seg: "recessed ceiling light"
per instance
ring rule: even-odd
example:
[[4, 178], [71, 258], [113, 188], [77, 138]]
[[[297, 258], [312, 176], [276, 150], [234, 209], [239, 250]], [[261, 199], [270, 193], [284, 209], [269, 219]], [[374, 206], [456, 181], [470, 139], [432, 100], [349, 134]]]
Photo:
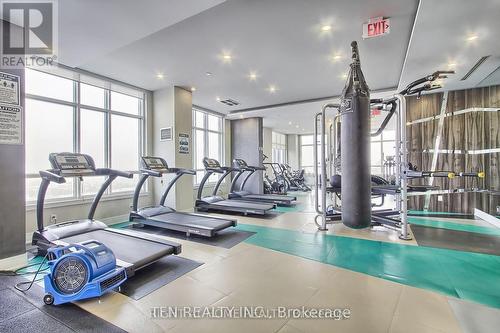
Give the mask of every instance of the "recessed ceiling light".
[[255, 81], [257, 78], [257, 73], [255, 72], [250, 72], [249, 77], [250, 80]]
[[296, 128], [299, 128], [299, 125], [296, 125]]
[[343, 73], [340, 77], [342, 79], [347, 79], [348, 75], [347, 73]]
[[210, 72], [206, 72], [206, 76], [212, 76], [212, 73]]
[[163, 80], [164, 78], [164, 74], [163, 73], [159, 73], [156, 75], [157, 79]]
[[270, 85], [268, 89], [270, 93], [275, 93], [277, 89], [276, 86], [272, 85]]
[[191, 87], [191, 91], [193, 92], [197, 90], [196, 89], [195, 87]]
[[332, 29], [331, 25], [323, 25], [321, 28], [322, 31], [325, 32], [331, 31], [331, 27]]
[[467, 38], [467, 41], [473, 41], [477, 39], [478, 39], [478, 35], [474, 34], [471, 34], [473, 35], [469, 35]]
[[217, 101], [221, 101], [221, 99], [218, 95], [216, 98]]
[[239, 116], [241, 120], [242, 118], [243, 120], [243, 115], [242, 114]]
[[229, 54], [223, 54], [223, 59], [226, 61], [230, 61], [232, 60], [232, 56]]
[[454, 62], [449, 62], [447, 66], [450, 68], [452, 68], [456, 67], [457, 64]]
[[342, 56], [340, 54], [336, 54], [332, 56], [332, 60], [335, 61], [340, 61], [338, 60], [342, 59]]
[[304, 127], [302, 130], [303, 131], [305, 131]]
[[292, 124], [291, 120], [288, 124], [291, 125], [292, 125]]

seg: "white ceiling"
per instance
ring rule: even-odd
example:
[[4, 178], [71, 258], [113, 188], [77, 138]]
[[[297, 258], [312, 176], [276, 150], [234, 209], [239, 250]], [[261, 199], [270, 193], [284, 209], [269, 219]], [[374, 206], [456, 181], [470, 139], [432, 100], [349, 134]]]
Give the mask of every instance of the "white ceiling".
[[[345, 80], [340, 76], [348, 70], [350, 41], [358, 40], [364, 73], [371, 90], [394, 89], [438, 69], [447, 69], [448, 63], [455, 62], [457, 74], [445, 81], [445, 88], [454, 89], [494, 83], [499, 79], [500, 73], [491, 74], [500, 64], [500, 39], [493, 35], [500, 27], [497, 17], [500, 10], [500, 0], [457, 1], [453, 0], [375, 0], [316, 0], [312, 1], [294, 0], [176, 0], [149, 0], [140, 2], [129, 0], [66, 0], [59, 2], [60, 62], [73, 67], [77, 67], [151, 90], [172, 86], [196, 87], [193, 97], [194, 104], [222, 113], [264, 107], [260, 110], [243, 112], [245, 116], [264, 116], [264, 125], [285, 133], [311, 132], [313, 116], [325, 101], [268, 107], [272, 105], [339, 95]], [[379, 16], [391, 17], [391, 31], [389, 35], [365, 40], [361, 39], [361, 26], [370, 18]], [[492, 55], [467, 81], [459, 80], [483, 55]], [[242, 104], [230, 108], [217, 101], [216, 97], [235, 99]], [[325, 24], [331, 24], [332, 32], [322, 32], [320, 27]], [[248, 80], [249, 71], [255, 71], [258, 76], [256, 81]], [[231, 62], [224, 62], [221, 56], [225, 53], [233, 55]], [[271, 83], [277, 87], [277, 92], [273, 94], [266, 90]], [[479, 37], [470, 43], [465, 40], [472, 33]], [[331, 56], [338, 53], [343, 57], [338, 61], [332, 61]], [[156, 77], [158, 73], [165, 74], [163, 80]]]

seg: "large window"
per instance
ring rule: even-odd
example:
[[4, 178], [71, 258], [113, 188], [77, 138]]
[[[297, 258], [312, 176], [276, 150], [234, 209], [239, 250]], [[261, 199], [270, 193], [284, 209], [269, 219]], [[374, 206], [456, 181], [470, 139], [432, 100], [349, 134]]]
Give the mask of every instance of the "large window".
[[[307, 174], [314, 174], [314, 162], [313, 147], [314, 135], [300, 135], [300, 165], [301, 169], [304, 169]], [[318, 145], [318, 152], [320, 148], [320, 136], [318, 136], [316, 144]]]
[[389, 156], [394, 157], [395, 155], [395, 131], [385, 129], [379, 136], [371, 138], [371, 173], [375, 175], [384, 176], [384, 163]]
[[[195, 153], [193, 159], [194, 169], [196, 170], [195, 185], [199, 184], [203, 177], [205, 170], [202, 161], [204, 157], [212, 158], [218, 160], [222, 165], [224, 160], [223, 151], [223, 121], [222, 117], [207, 113], [199, 110], [193, 109], [193, 139], [194, 151]], [[218, 178], [218, 174], [214, 174], [209, 178], [209, 182], [215, 182]]]
[[[82, 83], [77, 73], [70, 79], [26, 68], [26, 173], [27, 181], [26, 198], [28, 202], [35, 202], [40, 182], [38, 171], [49, 168], [48, 155], [52, 152], [79, 152], [88, 154], [93, 157], [97, 167], [106, 167], [137, 172], [139, 165], [139, 158], [143, 152], [144, 136], [144, 93], [139, 91], [132, 91], [132, 95], [117, 91], [105, 84], [99, 86]], [[105, 179], [102, 177], [88, 177], [83, 180], [69, 178], [64, 185], [50, 186], [46, 196], [47, 200], [71, 200], [84, 198], [95, 194]], [[117, 178], [106, 194], [129, 193], [134, 190], [137, 175], [132, 179]]]
[[287, 153], [286, 136], [287, 135], [272, 131], [272, 162], [282, 164], [287, 163]]

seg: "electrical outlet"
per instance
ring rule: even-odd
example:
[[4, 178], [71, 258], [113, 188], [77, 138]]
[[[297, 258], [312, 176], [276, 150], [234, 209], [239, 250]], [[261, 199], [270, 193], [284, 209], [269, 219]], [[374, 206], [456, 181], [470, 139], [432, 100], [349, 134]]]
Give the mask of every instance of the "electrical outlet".
[[56, 214], [52, 214], [50, 217], [50, 219], [52, 223], [52, 224], [56, 224], [57, 222], [57, 216]]

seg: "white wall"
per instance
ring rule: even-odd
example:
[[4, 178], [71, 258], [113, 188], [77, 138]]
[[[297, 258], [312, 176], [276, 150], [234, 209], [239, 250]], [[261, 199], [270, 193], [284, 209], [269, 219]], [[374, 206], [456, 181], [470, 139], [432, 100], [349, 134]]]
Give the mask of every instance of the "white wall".
[[299, 143], [299, 136], [295, 134], [290, 134], [288, 135], [287, 136], [287, 149], [288, 163], [291, 167], [291, 168], [295, 170], [299, 168], [299, 161], [300, 153], [299, 148], [300, 150]]

